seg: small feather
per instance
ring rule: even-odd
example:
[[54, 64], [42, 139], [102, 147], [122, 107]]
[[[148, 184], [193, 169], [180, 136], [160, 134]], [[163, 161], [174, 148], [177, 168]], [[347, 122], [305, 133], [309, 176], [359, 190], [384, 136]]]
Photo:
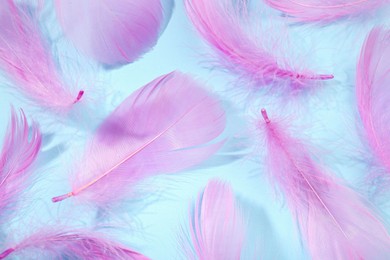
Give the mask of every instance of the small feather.
[[19, 115], [12, 109], [11, 121], [5, 136], [2, 150], [0, 156], [0, 226], [4, 225], [9, 219], [11, 214], [15, 212], [18, 200], [28, 187], [30, 183], [30, 178], [32, 174], [31, 166], [37, 158], [41, 145], [41, 134], [36, 123], [32, 123], [30, 137], [29, 139], [29, 125], [25, 115], [22, 110]]
[[302, 22], [312, 22], [329, 23], [338, 19], [356, 16], [365, 13], [371, 12], [377, 9], [381, 6], [389, 2], [389, 0], [318, 0], [264, 0], [267, 4], [276, 9], [291, 16], [296, 20]]
[[84, 230], [69, 230], [65, 231], [56, 227], [56, 228], [41, 230], [25, 239], [21, 242], [3, 251], [0, 255], [0, 259], [4, 259], [8, 256], [18, 256], [22, 259], [84, 259], [88, 260], [103, 259], [118, 259], [147, 260], [150, 259], [124, 246], [104, 238], [103, 234]]
[[[218, 54], [222, 66], [254, 82], [261, 84], [270, 84], [282, 80], [288, 80], [292, 82], [291, 86], [299, 87], [313, 80], [323, 80], [332, 79], [333, 75], [319, 75], [306, 71], [299, 72], [289, 66], [289, 62], [279, 59], [275, 56], [273, 56], [273, 52], [264, 48], [263, 39], [274, 32], [268, 31], [261, 32], [259, 36], [250, 35], [243, 27], [243, 17], [247, 11], [247, 5], [246, 0], [232, 1], [234, 0], [217, 0], [213, 1], [205, 0], [185, 0], [185, 4], [188, 15], [196, 29]], [[256, 22], [261, 23], [261, 21]]]
[[216, 152], [224, 142], [207, 144], [222, 133], [225, 127], [225, 113], [217, 99], [211, 95], [189, 76], [177, 72], [173, 72], [156, 79], [131, 95], [101, 124], [96, 133], [89, 141], [83, 159], [78, 166], [76, 174], [72, 184], [72, 191], [65, 195], [53, 198], [53, 203], [72, 196], [77, 196], [100, 205], [106, 205], [124, 197], [133, 190], [132, 185], [149, 176], [165, 173], [174, 173], [200, 163]]
[[[111, 0], [98, 0], [100, 1], [88, 0], [81, 1], [75, 0], [55, 0], [56, 12], [64, 33], [74, 44], [79, 49], [87, 55], [99, 62], [109, 67], [118, 66], [133, 62], [143, 54], [150, 50], [156, 43], [167, 21], [173, 5], [172, 1], [154, 0], [116, 0], [114, 5]], [[164, 8], [169, 9], [164, 11]]]
[[189, 218], [190, 230], [190, 243], [184, 243], [183, 247], [186, 255], [186, 259], [199, 259], [203, 260], [212, 259], [237, 260], [240, 259], [246, 235], [246, 227], [243, 216], [239, 208], [233, 192], [230, 186], [223, 182], [218, 180], [211, 180], [207, 185], [204, 191], [199, 194], [196, 202], [190, 209], [190, 220]]
[[32, 101], [37, 105], [53, 109], [57, 111], [61, 111], [71, 109], [72, 105], [80, 100], [84, 92], [80, 91], [76, 94], [69, 90], [63, 80], [50, 52], [50, 47], [43, 38], [36, 18], [26, 6], [17, 5], [14, 0], [4, 0], [0, 9], [0, 68], [13, 84], [14, 87], [24, 94], [26, 98]]
[[356, 192], [350, 188], [342, 184], [342, 181], [332, 176], [328, 172], [318, 161], [318, 155], [302, 141], [291, 136], [286, 125], [281, 122], [273, 122], [269, 119], [265, 110], [263, 110], [264, 123], [258, 123], [259, 130], [264, 133], [267, 153], [266, 163], [270, 180], [284, 195], [288, 206], [296, 219], [304, 241], [308, 248], [313, 259], [383, 259], [390, 254], [390, 239], [389, 234], [372, 207]]

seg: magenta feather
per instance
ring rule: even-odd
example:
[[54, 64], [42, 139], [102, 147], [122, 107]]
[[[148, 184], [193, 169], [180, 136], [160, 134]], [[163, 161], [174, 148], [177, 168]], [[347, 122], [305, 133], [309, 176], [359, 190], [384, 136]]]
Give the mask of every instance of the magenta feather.
[[50, 229], [46, 228], [30, 236], [19, 243], [7, 249], [0, 254], [0, 259], [4, 259], [8, 256], [15, 255], [23, 258], [20, 259], [84, 259], [88, 260], [103, 259], [120, 259], [145, 260], [150, 259], [124, 246], [104, 238], [103, 234], [82, 230], [72, 230], [64, 231], [57, 228]]
[[235, 198], [233, 191], [229, 185], [219, 180], [211, 180], [207, 185], [203, 192], [199, 193], [196, 203], [190, 209], [189, 223], [190, 225], [190, 245], [185, 244], [183, 245], [186, 255], [186, 259], [198, 259], [202, 260], [211, 259], [238, 260], [240, 259], [246, 235], [246, 227], [243, 216]]
[[203, 0], [185, 0], [185, 4], [188, 15], [196, 29], [218, 54], [222, 66], [254, 82], [262, 84], [274, 83], [279, 80], [289, 80], [294, 83], [290, 86], [300, 86], [312, 80], [321, 80], [332, 79], [333, 75], [318, 75], [308, 71], [303, 71], [299, 72], [289, 66], [287, 62], [281, 60], [274, 56], [272, 50], [267, 50], [264, 46], [261, 37], [268, 37], [265, 33], [259, 37], [248, 34], [242, 26], [244, 13], [243, 9], [247, 8], [245, 0], [234, 1], [232, 0], [217, 0], [213, 1]]
[[80, 100], [84, 92], [80, 91], [76, 94], [69, 90], [61, 77], [56, 65], [50, 52], [50, 48], [43, 38], [34, 15], [32, 15], [26, 6], [19, 6], [14, 3], [14, 0], [4, 0], [0, 12], [0, 68], [12, 82], [14, 87], [23, 93], [27, 98], [32, 100], [40, 106], [62, 111], [70, 109], [72, 105]]
[[291, 16], [298, 21], [305, 22], [315, 22], [328, 23], [343, 18], [355, 16], [372, 11], [389, 2], [389, 0], [318, 0], [263, 0], [272, 7]]
[[164, 12], [164, 8], [172, 9], [172, 4], [167, 0], [164, 7], [162, 0], [117, 0], [114, 5], [111, 0], [98, 0], [100, 1], [88, 0], [81, 1], [75, 0], [56, 0], [55, 5], [58, 18], [65, 34], [74, 44], [80, 50], [97, 61], [105, 65], [112, 66], [117, 66], [133, 62], [155, 45], [166, 22], [169, 17], [168, 12]]
[[29, 126], [25, 115], [22, 110], [19, 115], [12, 109], [11, 121], [9, 125], [8, 130], [5, 136], [2, 150], [0, 157], [0, 226], [6, 223], [10, 216], [16, 209], [16, 205], [21, 194], [23, 194], [30, 184], [30, 178], [32, 173], [31, 166], [37, 158], [41, 145], [41, 134], [36, 124], [32, 122], [30, 137], [29, 139]]
[[195, 165], [206, 159], [218, 150], [224, 142], [207, 144], [222, 133], [225, 127], [225, 114], [219, 102], [190, 77], [178, 72], [173, 72], [156, 79], [131, 95], [104, 121], [87, 145], [84, 157], [77, 169], [75, 177], [72, 183], [72, 191], [65, 195], [53, 198], [54, 203], [72, 196], [78, 196], [84, 199], [101, 205], [110, 203], [123, 197], [133, 189], [131, 185], [146, 177], [163, 173], [173, 173]]
[[388, 89], [390, 85], [390, 67], [389, 63], [390, 57], [390, 31], [379, 27], [373, 29], [368, 36], [361, 51], [360, 57], [357, 68], [356, 91], [358, 107], [360, 115], [364, 128], [368, 142], [381, 164], [386, 167], [390, 172], [390, 142], [388, 137], [390, 128], [390, 115], [387, 111], [390, 100], [390, 93]]
[[390, 254], [390, 238], [386, 229], [369, 204], [364, 201], [358, 193], [346, 186], [338, 179], [330, 175], [326, 169], [318, 162], [318, 158], [312, 150], [304, 142], [289, 135], [285, 124], [277, 122], [271, 122], [265, 110], [262, 111], [265, 123], [258, 123], [259, 130], [264, 132], [266, 142], [268, 175], [274, 184], [283, 193], [289, 207], [296, 219], [301, 233], [313, 259], [381, 259]]

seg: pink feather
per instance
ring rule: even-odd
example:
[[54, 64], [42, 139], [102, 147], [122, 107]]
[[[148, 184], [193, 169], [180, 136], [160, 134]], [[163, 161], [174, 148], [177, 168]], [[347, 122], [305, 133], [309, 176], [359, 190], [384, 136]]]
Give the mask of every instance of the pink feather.
[[303, 72], [296, 71], [287, 64], [283, 65], [284, 62], [273, 55], [272, 52], [264, 48], [262, 37], [268, 37], [265, 33], [259, 37], [249, 35], [242, 26], [243, 18], [242, 10], [247, 9], [246, 0], [232, 1], [234, 0], [217, 0], [213, 1], [205, 0], [185, 0], [185, 4], [188, 15], [196, 29], [218, 54], [222, 66], [254, 82], [261, 84], [267, 84], [274, 83], [279, 80], [289, 80], [294, 83], [290, 86], [300, 86], [312, 80], [323, 80], [332, 79], [333, 75], [318, 75], [307, 71]]
[[67, 110], [71, 108], [73, 104], [80, 100], [84, 92], [80, 91], [76, 94], [67, 89], [50, 52], [50, 48], [43, 38], [35, 18], [25, 6], [17, 6], [13, 0], [4, 0], [0, 12], [0, 68], [12, 82], [14, 87], [23, 93], [29, 99], [41, 106], [58, 110]]
[[49, 229], [47, 228], [32, 235], [21, 242], [3, 251], [0, 255], [0, 259], [4, 259], [8, 256], [15, 255], [21, 257], [21, 259], [84, 259], [88, 260], [103, 259], [120, 259], [145, 260], [150, 259], [124, 246], [109, 240], [103, 237], [103, 234], [82, 230], [72, 230], [64, 231], [57, 228]]
[[246, 226], [244, 222], [243, 216], [239, 208], [232, 189], [229, 185], [218, 180], [213, 180], [209, 182], [204, 191], [199, 194], [196, 203], [191, 207], [190, 214], [190, 238], [192, 242], [190, 246], [183, 244], [186, 255], [186, 259], [197, 259], [204, 260], [213, 259], [236, 260], [241, 259], [241, 255], [246, 235]]
[[390, 254], [390, 238], [386, 229], [368, 203], [360, 197], [358, 193], [346, 186], [342, 185], [340, 180], [330, 175], [324, 167], [318, 162], [318, 158], [312, 150], [300, 140], [290, 136], [286, 127], [283, 123], [271, 122], [263, 108], [262, 112], [265, 123], [258, 123], [259, 130], [264, 133], [266, 142], [268, 175], [274, 184], [283, 193], [289, 207], [296, 219], [301, 233], [313, 259], [382, 259]]
[[29, 180], [32, 173], [31, 166], [35, 161], [41, 146], [41, 134], [36, 124], [32, 123], [30, 137], [29, 136], [29, 126], [25, 114], [20, 110], [20, 116], [12, 109], [11, 121], [8, 127], [8, 130], [5, 136], [2, 151], [0, 155], [0, 226], [6, 223], [12, 213], [14, 213], [18, 200], [28, 187], [30, 182]]
[[224, 142], [209, 144], [207, 143], [219, 136], [225, 128], [225, 113], [217, 99], [209, 94], [195, 81], [187, 76], [176, 71], [156, 79], [131, 95], [104, 121], [88, 144], [83, 158], [76, 170], [76, 174], [72, 184], [72, 191], [59, 197], [53, 198], [53, 203], [75, 195], [85, 200], [102, 205], [111, 203], [124, 197], [133, 189], [132, 185], [140, 180], [152, 175], [177, 172], [200, 163], [209, 157], [219, 149]]
[[291, 16], [298, 21], [303, 22], [315, 22], [328, 23], [343, 18], [350, 17], [376, 10], [381, 6], [390, 1], [388, 0], [318, 0], [264, 0], [268, 5], [285, 13]]
[[[65, 34], [74, 44], [80, 50], [97, 61], [108, 66], [117, 66], [130, 63], [136, 60], [143, 54], [150, 50], [156, 43], [166, 23], [169, 18], [169, 14], [173, 4], [169, 1], [165, 1], [165, 6], [163, 6], [162, 0], [116, 0], [114, 5], [111, 0], [86, 0], [82, 1], [74, 0], [56, 0], [55, 5], [58, 18]], [[170, 9], [165, 13], [164, 8]]]
[[390, 31], [377, 27], [372, 30], [368, 36], [361, 51], [360, 57], [357, 68], [356, 89], [357, 100], [360, 116], [362, 121], [368, 142], [380, 162], [390, 171], [390, 142], [388, 137], [390, 128], [390, 115], [387, 111], [390, 101], [390, 94], [389, 90], [390, 82], [390, 67], [389, 63], [390, 57]]

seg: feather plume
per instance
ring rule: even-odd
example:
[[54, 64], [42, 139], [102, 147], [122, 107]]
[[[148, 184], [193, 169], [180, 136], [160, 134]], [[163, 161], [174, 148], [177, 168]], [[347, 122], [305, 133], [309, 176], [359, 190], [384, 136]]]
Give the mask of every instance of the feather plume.
[[133, 62], [149, 50], [156, 44], [161, 32], [169, 19], [173, 4], [171, 0], [167, 1], [159, 0], [117, 0], [114, 5], [110, 0], [99, 0], [101, 1], [87, 0], [82, 1], [74, 0], [55, 0], [56, 12], [65, 36], [71, 40], [75, 46], [88, 56], [109, 67], [118, 66]]
[[173, 173], [195, 165], [206, 159], [218, 150], [224, 141], [211, 144], [207, 144], [222, 133], [225, 127], [225, 114], [217, 99], [209, 94], [196, 82], [188, 76], [177, 72], [173, 72], [156, 79], [132, 94], [103, 122], [87, 145], [84, 157], [77, 169], [76, 175], [72, 183], [72, 191], [62, 196], [53, 198], [53, 203], [74, 196], [78, 196], [86, 200], [102, 205], [114, 202], [132, 191], [132, 184], [146, 177], [163, 173]]
[[192, 242], [184, 243], [183, 247], [186, 254], [186, 259], [199, 259], [203, 260], [210, 259], [238, 260], [240, 259], [246, 235], [246, 228], [242, 214], [237, 204], [233, 191], [229, 185], [218, 180], [211, 180], [207, 185], [203, 192], [199, 193], [196, 203], [190, 209], [189, 223], [190, 225], [190, 237], [186, 239]]
[[358, 193], [346, 186], [342, 185], [340, 180], [328, 174], [325, 168], [318, 162], [318, 158], [312, 150], [300, 140], [290, 136], [284, 124], [279, 122], [271, 122], [263, 108], [262, 112], [264, 123], [258, 123], [259, 130], [264, 132], [267, 151], [267, 158], [266, 163], [270, 179], [278, 189], [283, 193], [289, 207], [296, 219], [304, 241], [308, 248], [313, 259], [382, 259], [390, 254], [390, 238], [386, 229], [373, 209]]
[[53, 109], [59, 111], [65, 111], [71, 108], [73, 104], [77, 102], [81, 99], [84, 92], [82, 90], [75, 94], [65, 87], [65, 84], [55, 64], [48, 45], [44, 40], [35, 17], [27, 7], [15, 4], [14, 0], [4, 0], [0, 12], [0, 68], [13, 84], [13, 86], [25, 95], [27, 99], [34, 101], [37, 105]]
[[29, 184], [29, 180], [32, 173], [31, 166], [35, 161], [41, 146], [41, 134], [36, 124], [32, 123], [30, 137], [29, 136], [29, 126], [25, 115], [22, 110], [19, 115], [12, 109], [11, 121], [5, 136], [2, 150], [0, 156], [0, 226], [6, 223], [10, 216], [15, 210], [16, 205], [21, 194], [25, 191]]
[[388, 172], [390, 172], [390, 142], [388, 136], [390, 128], [390, 115], [387, 111], [390, 100], [390, 94], [388, 88], [390, 85], [390, 66], [388, 62], [390, 59], [390, 31], [377, 27], [372, 30], [366, 39], [363, 47], [361, 51], [360, 57], [357, 68], [356, 89], [358, 108], [368, 142], [375, 154], [381, 164], [386, 167]]
[[288, 80], [292, 82], [291, 86], [298, 87], [312, 80], [323, 80], [332, 79], [333, 75], [318, 75], [308, 71], [299, 72], [290, 67], [287, 63], [272, 55], [272, 51], [265, 49], [262, 37], [268, 37], [265, 33], [257, 38], [248, 34], [242, 26], [244, 13], [247, 6], [246, 0], [232, 1], [234, 0], [217, 0], [213, 1], [203, 0], [185, 0], [185, 4], [188, 15], [196, 29], [209, 44], [218, 54], [222, 66], [252, 81], [262, 85], [267, 84], [274, 83], [280, 80]]
[[390, 0], [334, 0], [328, 1], [330, 0], [264, 0], [267, 4], [276, 9], [291, 16], [296, 20], [302, 22], [312, 22], [329, 23], [336, 20], [348, 17], [352, 17], [375, 10], [389, 1]]
[[124, 246], [104, 238], [102, 234], [94, 232], [82, 230], [69, 230], [65, 231], [56, 227], [51, 229], [47, 228], [36, 233], [23, 240], [23, 241], [3, 251], [0, 255], [0, 259], [4, 259], [8, 256], [15, 255], [23, 258], [23, 256], [29, 259], [84, 259], [88, 260], [101, 259], [120, 259], [145, 260], [150, 259]]

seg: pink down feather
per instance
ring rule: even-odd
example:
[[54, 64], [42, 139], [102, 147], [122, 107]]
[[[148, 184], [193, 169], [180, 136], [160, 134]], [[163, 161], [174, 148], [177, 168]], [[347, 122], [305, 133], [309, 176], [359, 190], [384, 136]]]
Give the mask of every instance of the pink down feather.
[[132, 94], [101, 124], [96, 133], [89, 141], [83, 158], [76, 168], [75, 176], [71, 182], [73, 191], [53, 199], [53, 203], [70, 197], [76, 196], [83, 200], [103, 206], [119, 200], [133, 191], [133, 185], [140, 180], [157, 174], [177, 172], [200, 163], [216, 152], [222, 146], [223, 141], [209, 144], [209, 142], [216, 138], [225, 130], [225, 113], [217, 99], [211, 95], [189, 76], [177, 72], [173, 72], [156, 79]]
[[18, 256], [22, 259], [78, 259], [93, 260], [97, 259], [128, 260], [147, 260], [150, 259], [126, 247], [107, 239], [100, 233], [83, 230], [64, 230], [57, 227], [52, 227], [38, 232], [26, 238], [21, 242], [3, 251], [0, 255], [0, 259], [4, 259], [9, 256]]
[[163, 6], [163, 0], [116, 0], [114, 5], [111, 0], [85, 0], [81, 1], [75, 0], [56, 0], [55, 4], [57, 16], [66, 37], [70, 39], [77, 48], [90, 57], [107, 66], [118, 66], [133, 62], [155, 45], [169, 17], [170, 10], [164, 12], [164, 8], [171, 9], [173, 4], [169, 1], [165, 1]]
[[38, 23], [33, 14], [24, 6], [15, 4], [14, 0], [4, 0], [0, 12], [0, 68], [13, 84], [13, 86], [24, 94], [27, 99], [34, 101], [37, 105], [57, 111], [69, 110], [74, 104], [79, 101], [84, 93], [82, 90], [75, 93], [68, 89], [56, 65], [50, 52], [50, 47], [45, 41], [40, 31]]
[[301, 22], [313, 22], [328, 23], [342, 18], [346, 18], [355, 16], [370, 12], [389, 2], [389, 0], [318, 0], [264, 0], [267, 4], [276, 9], [291, 16], [294, 19]]
[[243, 215], [239, 208], [233, 191], [229, 185], [219, 180], [210, 180], [203, 192], [199, 193], [196, 203], [190, 209], [189, 221], [190, 227], [190, 238], [191, 242], [183, 244], [183, 248], [186, 255], [186, 259], [193, 259], [206, 260], [213, 259], [236, 260], [241, 259], [241, 254], [243, 249], [243, 245], [246, 237], [246, 225], [244, 221]]
[[387, 110], [390, 103], [390, 94], [389, 90], [390, 82], [390, 67], [389, 63], [390, 57], [390, 31], [380, 27], [377, 27], [372, 30], [366, 39], [363, 47], [361, 51], [360, 57], [357, 68], [356, 83], [356, 92], [358, 108], [368, 142], [372, 149], [378, 160], [387, 170], [387, 175], [390, 171], [390, 142], [389, 138], [390, 124], [390, 114]]
[[390, 255], [390, 239], [389, 234], [372, 207], [356, 192], [343, 184], [340, 180], [330, 175], [325, 168], [321, 166], [313, 150], [301, 140], [291, 137], [285, 125], [281, 122], [272, 122], [263, 108], [262, 113], [265, 122], [258, 124], [259, 130], [264, 133], [267, 152], [266, 163], [269, 177], [273, 184], [283, 193], [289, 207], [297, 221], [299, 229], [313, 259], [333, 259], [337, 260], [352, 259], [380, 259], [385, 255]]
[[303, 72], [299, 72], [289, 66], [288, 63], [274, 56], [271, 51], [264, 48], [262, 37], [267, 37], [266, 32], [259, 36], [255, 35], [249, 35], [242, 26], [243, 22], [243, 16], [247, 7], [246, 0], [232, 1], [234, 0], [217, 0], [213, 1], [205, 0], [185, 0], [185, 4], [188, 15], [196, 29], [218, 54], [222, 66], [253, 82], [261, 84], [270, 84], [282, 80], [289, 80], [292, 82], [291, 87], [299, 87], [313, 80], [323, 80], [332, 79], [333, 75], [320, 75], [307, 71]]
[[32, 123], [31, 127], [30, 138], [29, 137], [29, 125], [25, 115], [22, 110], [19, 115], [12, 108], [11, 120], [5, 136], [2, 150], [0, 156], [0, 226], [6, 224], [16, 209], [16, 205], [21, 195], [25, 192], [29, 185], [32, 173], [31, 166], [37, 158], [41, 145], [41, 134], [37, 125], [38, 124]]

